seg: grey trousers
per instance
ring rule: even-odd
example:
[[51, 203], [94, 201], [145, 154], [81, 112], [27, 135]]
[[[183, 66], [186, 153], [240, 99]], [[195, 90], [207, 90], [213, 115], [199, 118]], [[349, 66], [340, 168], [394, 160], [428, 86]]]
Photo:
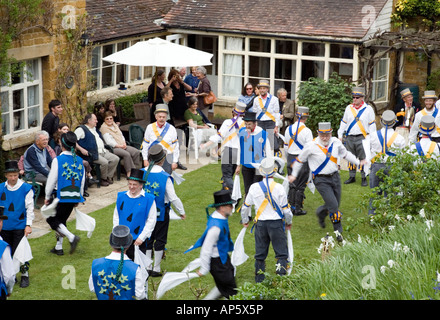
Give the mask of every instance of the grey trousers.
[[[386, 164], [380, 163], [373, 163], [371, 167], [369, 185], [370, 183], [370, 189], [372, 189], [379, 186], [379, 185], [383, 180], [378, 178], [377, 176], [377, 172], [382, 169], [384, 169], [384, 173], [388, 175], [388, 168]], [[369, 204], [369, 209], [368, 214], [370, 215], [374, 215], [375, 213], [375, 209], [372, 204], [373, 200], [371, 198]], [[378, 194], [382, 194], [382, 191], [379, 191]], [[386, 193], [383, 195], [386, 196]]]
[[[340, 176], [338, 171], [331, 176], [323, 176], [317, 175], [313, 180], [316, 188], [320, 194], [324, 201], [324, 205], [320, 206], [316, 211], [321, 215], [329, 213], [330, 217], [338, 214], [339, 210], [339, 206], [341, 198], [341, 185]], [[331, 219], [332, 221], [334, 230], [337, 231], [342, 232], [342, 228], [340, 219], [335, 220]]]
[[113, 150], [114, 154], [123, 159], [123, 162], [124, 168], [127, 174], [129, 174], [132, 168], [140, 168], [140, 151], [134, 147], [128, 146], [127, 145], [126, 149], [118, 148], [114, 148]]
[[[362, 134], [358, 135], [350, 135], [346, 137], [346, 149], [356, 156], [359, 160], [362, 160], [366, 158], [366, 157], [362, 142], [364, 140], [364, 136]], [[355, 177], [356, 175], [356, 165], [349, 163], [349, 177]], [[360, 167], [361, 175], [362, 179], [366, 177], [364, 172], [363, 167]]]
[[[308, 164], [304, 163], [300, 170], [296, 179], [293, 183], [289, 184], [289, 188], [288, 199], [290, 205], [296, 209], [302, 209], [303, 205], [303, 202], [305, 198], [305, 190], [309, 176], [310, 170]], [[291, 164], [293, 160], [298, 156], [296, 155], [287, 154], [287, 167], [288, 175], [290, 175], [292, 171]]]
[[223, 187], [227, 187], [230, 190], [234, 189], [233, 188], [233, 178], [237, 165], [236, 166], [237, 161], [238, 149], [235, 148], [225, 147], [222, 153], [221, 160], [221, 169], [222, 173]]
[[112, 179], [114, 176], [117, 166], [119, 162], [119, 157], [111, 152], [108, 151], [103, 154], [100, 154], [98, 159], [93, 162], [100, 165], [101, 174], [101, 178], [106, 180], [108, 179]]
[[275, 126], [276, 126], [275, 122], [271, 120], [267, 120], [263, 121], [258, 120], [257, 123], [261, 128], [267, 132], [267, 136], [270, 142], [271, 148], [271, 149], [276, 150], [278, 150], [280, 146], [279, 145], [278, 139], [276, 139], [274, 132]]

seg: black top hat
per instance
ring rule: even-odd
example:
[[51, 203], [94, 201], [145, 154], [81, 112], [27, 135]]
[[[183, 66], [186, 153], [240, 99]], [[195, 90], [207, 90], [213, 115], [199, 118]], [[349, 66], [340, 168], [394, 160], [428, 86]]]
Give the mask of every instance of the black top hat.
[[127, 89], [124, 83], [120, 83], [119, 86], [119, 88], [117, 89], [122, 90], [126, 90]]
[[225, 205], [231, 205], [236, 203], [236, 201], [231, 198], [231, 194], [230, 191], [226, 190], [219, 190], [221, 191], [214, 192], [214, 204], [212, 204], [213, 207], [217, 207]]
[[109, 241], [111, 246], [118, 249], [122, 247], [122, 248], [126, 249], [132, 244], [133, 240], [133, 238], [128, 227], [124, 225], [118, 225], [113, 228]]
[[77, 141], [77, 137], [75, 133], [70, 131], [67, 132], [62, 134], [60, 139], [63, 146], [67, 149], [75, 148], [76, 146]]
[[2, 206], [0, 206], [0, 220], [7, 220], [8, 218], [8, 217], [4, 215], [4, 207]]
[[145, 183], [144, 177], [145, 171], [136, 168], [132, 168], [130, 172], [130, 176], [126, 179], [138, 181], [142, 183]]
[[19, 172], [18, 163], [16, 160], [7, 160], [5, 163], [5, 167], [4, 172]]
[[148, 154], [148, 160], [153, 162], [156, 163], [157, 163], [163, 159], [166, 155], [165, 151], [163, 149], [159, 144], [155, 144], [149, 149]]
[[254, 112], [252, 112], [246, 111], [243, 118], [243, 121], [257, 121], [256, 117], [256, 113]]

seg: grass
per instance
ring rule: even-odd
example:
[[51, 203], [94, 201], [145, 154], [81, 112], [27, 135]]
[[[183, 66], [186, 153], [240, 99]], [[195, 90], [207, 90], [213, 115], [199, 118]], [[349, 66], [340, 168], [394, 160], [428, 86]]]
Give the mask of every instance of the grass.
[[[95, 294], [89, 291], [88, 282], [92, 260], [110, 254], [109, 237], [112, 227], [112, 216], [114, 204], [89, 214], [96, 219], [96, 228], [91, 238], [87, 238], [86, 232], [74, 231], [82, 238], [74, 255], [68, 255], [69, 247], [68, 241], [64, 241], [65, 256], [57, 256], [48, 252], [55, 245], [55, 237], [53, 232], [38, 238], [29, 240], [34, 258], [30, 262], [30, 287], [22, 289], [17, 284], [9, 300], [96, 300]], [[213, 202], [213, 192], [221, 188], [219, 181], [221, 177], [220, 164], [211, 164], [184, 175], [185, 181], [176, 187], [176, 193], [183, 202], [187, 216], [187, 220], [171, 220], [169, 231], [166, 258], [162, 264], [162, 271], [180, 271], [190, 262], [199, 256], [199, 249], [183, 254], [203, 233], [206, 223], [205, 207]], [[307, 189], [304, 209], [309, 212], [306, 216], [293, 216], [292, 234], [294, 253], [294, 268], [305, 268], [322, 256], [316, 251], [327, 232], [333, 235], [333, 230], [329, 219], [326, 220], [326, 229], [320, 229], [314, 212], [316, 208], [322, 204], [322, 200], [317, 190], [314, 195]], [[360, 178], [357, 183], [349, 185], [342, 184], [342, 191], [341, 211], [343, 215], [343, 226], [348, 217], [355, 219], [366, 216], [368, 210], [360, 208], [362, 197], [370, 188], [360, 187]], [[192, 300], [204, 295], [214, 286], [213, 278], [210, 275], [184, 283], [166, 293], [162, 299], [177, 300]], [[254, 282], [254, 236], [248, 232], [244, 239], [245, 252], [250, 257], [245, 263], [238, 267], [236, 277], [238, 286]], [[234, 241], [242, 227], [239, 214], [234, 214], [229, 220], [231, 235]], [[353, 231], [343, 233], [347, 239], [357, 238], [358, 234], [367, 235], [373, 231], [367, 226], [358, 226]], [[149, 298], [153, 300], [161, 278], [149, 278]], [[275, 272], [275, 261], [272, 249], [266, 261], [266, 269], [270, 274]], [[341, 170], [341, 182], [348, 178], [348, 173]], [[75, 221], [67, 223], [70, 230], [75, 230]]]

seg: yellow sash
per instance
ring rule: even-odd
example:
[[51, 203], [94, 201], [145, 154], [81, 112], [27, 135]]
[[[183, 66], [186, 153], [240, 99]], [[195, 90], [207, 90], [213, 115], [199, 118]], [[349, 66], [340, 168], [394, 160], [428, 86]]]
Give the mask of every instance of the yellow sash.
[[[266, 110], [265, 112], [265, 116], [266, 114], [272, 121], [276, 122], [276, 121], [275, 117]], [[264, 110], [265, 110], [261, 97], [258, 98], [258, 99], [260, 106], [261, 109]]]
[[435, 148], [437, 144], [436, 142], [432, 141], [429, 148], [427, 153], [426, 156], [428, 158], [430, 158], [432, 153], [433, 153]]
[[[161, 139], [159, 143], [169, 151], [172, 153], [175, 150], [163, 139]], [[152, 128], [154, 133], [156, 137], [156, 139], [159, 138], [160, 134], [157, 128], [157, 124], [155, 121], [152, 125]]]
[[[393, 134], [386, 144], [386, 145], [388, 148], [391, 147], [392, 144], [398, 135], [398, 132], [394, 132]], [[377, 154], [371, 161], [371, 163], [374, 163], [381, 155], [385, 153], [385, 145], [384, 143], [382, 152]]]
[[299, 135], [299, 133], [305, 128], [305, 124], [304, 126], [300, 126], [300, 128], [298, 130], [297, 134], [293, 134], [295, 135], [291, 136], [291, 138], [289, 142], [289, 145], [288, 145], [290, 149], [291, 144], [295, 141], [294, 140], [295, 136], [298, 135]]
[[[327, 157], [327, 153], [328, 151], [327, 149], [323, 147], [318, 144], [316, 144]], [[330, 157], [330, 161], [335, 162], [333, 163], [337, 164], [337, 159], [331, 155]]]
[[350, 107], [350, 109], [356, 122], [360, 129], [364, 137], [368, 136], [367, 135], [366, 131], [362, 123], [358, 117], [357, 119], [357, 114], [353, 107]]
[[[270, 200], [268, 197], [266, 197], [260, 206], [257, 211], [257, 213], [254, 219], [255, 224], [258, 221], [259, 217], [264, 210], [268, 204]], [[274, 181], [273, 180], [270, 184], [269, 188], [270, 192], [273, 192], [274, 186], [275, 188], [276, 182]]]
[[[225, 139], [221, 143], [221, 148], [225, 147], [224, 146], [224, 145], [237, 136], [237, 130], [233, 130], [235, 131], [233, 132]], [[239, 129], [240, 129], [245, 126], [244, 122], [242, 122], [239, 127]]]

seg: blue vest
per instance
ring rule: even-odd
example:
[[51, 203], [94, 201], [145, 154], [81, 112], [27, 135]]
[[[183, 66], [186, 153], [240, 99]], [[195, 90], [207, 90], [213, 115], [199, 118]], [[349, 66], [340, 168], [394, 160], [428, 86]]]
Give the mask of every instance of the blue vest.
[[[99, 155], [95, 136], [91, 133], [89, 129], [84, 125], [80, 125], [80, 126], [83, 130], [85, 133], [85, 137], [82, 139], [78, 140], [78, 144], [89, 152], [90, 157], [92, 161], [91, 162], [98, 159]], [[97, 129], [98, 133], [102, 140], [101, 132]]]
[[240, 151], [240, 164], [246, 167], [250, 168], [254, 168], [250, 163], [260, 163], [265, 155], [264, 154], [265, 147], [267, 135], [266, 131], [264, 130], [255, 135], [251, 134], [248, 138], [248, 133], [244, 127], [239, 130]]
[[116, 207], [118, 211], [119, 219], [119, 224], [129, 227], [134, 240], [136, 240], [143, 230], [149, 214], [150, 209], [154, 201], [154, 196], [148, 194], [135, 198], [130, 198], [125, 191], [118, 193], [116, 203]]
[[[171, 178], [171, 181], [173, 181], [172, 177], [165, 171], [159, 172], [150, 172], [146, 180], [145, 184], [144, 189], [146, 193], [154, 195], [155, 197], [157, 212], [157, 221], [164, 221], [165, 215], [167, 211], [166, 209], [170, 207], [170, 203], [165, 204], [165, 198], [166, 186], [168, 178]], [[141, 169], [145, 171], [145, 169]], [[145, 180], [145, 173], [144, 178]]]
[[[4, 277], [0, 277], [0, 296], [7, 296], [8, 292], [7, 291], [6, 284], [3, 278]], [[8, 243], [2, 240], [0, 240], [0, 258], [2, 257], [5, 250], [8, 246]], [[5, 219], [4, 221], [6, 221]]]
[[104, 258], [94, 259], [92, 266], [92, 277], [95, 293], [99, 301], [100, 300], [134, 300], [135, 296], [135, 285], [136, 271], [139, 266], [130, 260], [124, 260], [124, 263], [121, 275], [118, 282], [116, 278], [117, 271], [120, 260], [113, 260]]
[[61, 203], [77, 203], [85, 201], [81, 193], [81, 183], [85, 172], [82, 157], [76, 156], [77, 161], [74, 164], [73, 156], [64, 154], [62, 154], [57, 157], [58, 163], [58, 171], [57, 192], [57, 196]]
[[26, 225], [27, 216], [25, 204], [25, 198], [28, 193], [32, 188], [32, 185], [27, 183], [23, 183], [20, 188], [14, 191], [9, 191], [4, 182], [0, 186], [0, 206], [4, 206], [4, 214], [8, 216], [8, 220], [3, 220], [3, 230], [20, 230], [25, 229]]
[[192, 247], [184, 252], [186, 253], [195, 249], [202, 246], [208, 232], [210, 228], [215, 226], [220, 228], [220, 233], [219, 238], [217, 243], [217, 247], [222, 264], [226, 263], [229, 251], [233, 251], [234, 245], [231, 239], [230, 234], [228, 220], [226, 219], [221, 219], [213, 218], [210, 215], [208, 218], [207, 226], [203, 234]]

